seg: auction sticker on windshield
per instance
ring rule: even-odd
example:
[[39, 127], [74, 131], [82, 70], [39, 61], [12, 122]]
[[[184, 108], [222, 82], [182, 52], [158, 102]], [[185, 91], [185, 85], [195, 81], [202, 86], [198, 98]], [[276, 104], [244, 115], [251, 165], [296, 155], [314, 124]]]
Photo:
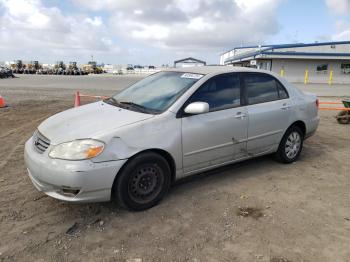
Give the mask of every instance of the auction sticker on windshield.
[[180, 77], [183, 78], [197, 79], [197, 80], [203, 77], [205, 75], [200, 74], [186, 73], [185, 73]]

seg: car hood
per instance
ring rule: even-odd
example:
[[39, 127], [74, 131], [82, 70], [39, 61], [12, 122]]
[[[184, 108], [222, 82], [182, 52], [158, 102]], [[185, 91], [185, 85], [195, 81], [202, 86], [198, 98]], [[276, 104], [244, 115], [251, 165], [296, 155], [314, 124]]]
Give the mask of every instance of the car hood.
[[96, 138], [96, 135], [103, 135], [107, 130], [114, 129], [148, 119], [153, 117], [154, 115], [136, 112], [124, 109], [102, 102], [94, 103], [67, 110], [50, 117], [40, 124], [38, 128], [39, 132], [41, 133], [50, 140], [52, 144], [57, 144], [77, 139], [92, 138]]

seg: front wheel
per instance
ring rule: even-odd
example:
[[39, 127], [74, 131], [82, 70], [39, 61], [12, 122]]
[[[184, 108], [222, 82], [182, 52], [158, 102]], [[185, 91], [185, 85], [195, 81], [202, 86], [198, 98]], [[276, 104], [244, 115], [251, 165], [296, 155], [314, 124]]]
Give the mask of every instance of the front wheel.
[[291, 126], [286, 132], [281, 141], [277, 153], [276, 151], [276, 156], [277, 160], [283, 163], [291, 163], [297, 160], [302, 150], [304, 136], [302, 130], [297, 126]]
[[157, 204], [165, 195], [170, 187], [171, 177], [171, 173], [170, 168], [166, 160], [161, 156], [152, 152], [148, 152], [139, 155], [132, 159], [126, 165], [118, 176], [117, 181], [113, 190], [114, 194], [118, 201], [122, 206], [132, 210], [139, 211], [150, 208]]

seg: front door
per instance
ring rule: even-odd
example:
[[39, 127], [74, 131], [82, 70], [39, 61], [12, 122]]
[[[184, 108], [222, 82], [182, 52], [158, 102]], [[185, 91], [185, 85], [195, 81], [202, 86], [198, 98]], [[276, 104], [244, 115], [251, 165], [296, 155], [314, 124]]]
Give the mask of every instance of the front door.
[[241, 107], [241, 97], [240, 82], [238, 74], [232, 73], [213, 77], [201, 86], [187, 102], [186, 105], [193, 102], [207, 102], [209, 105], [209, 112], [204, 114], [194, 115], [184, 115], [182, 119], [182, 133], [183, 161], [184, 173], [188, 173], [234, 160], [246, 156], [246, 151], [247, 123], [248, 125], [246, 107]]

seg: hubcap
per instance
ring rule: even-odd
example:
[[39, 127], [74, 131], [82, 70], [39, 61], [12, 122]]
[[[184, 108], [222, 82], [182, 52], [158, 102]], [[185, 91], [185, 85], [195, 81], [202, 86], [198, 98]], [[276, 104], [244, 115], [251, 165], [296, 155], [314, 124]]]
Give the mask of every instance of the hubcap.
[[161, 190], [161, 186], [163, 183], [164, 178], [162, 170], [156, 165], [146, 165], [139, 168], [134, 172], [129, 181], [129, 187], [128, 185], [129, 194], [133, 201], [140, 203], [145, 203], [150, 201], [154, 199], [158, 195]]
[[297, 132], [292, 132], [288, 137], [286, 141], [285, 148], [285, 152], [288, 158], [291, 159], [292, 159], [297, 156], [301, 146], [301, 138], [299, 133]]

